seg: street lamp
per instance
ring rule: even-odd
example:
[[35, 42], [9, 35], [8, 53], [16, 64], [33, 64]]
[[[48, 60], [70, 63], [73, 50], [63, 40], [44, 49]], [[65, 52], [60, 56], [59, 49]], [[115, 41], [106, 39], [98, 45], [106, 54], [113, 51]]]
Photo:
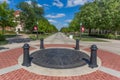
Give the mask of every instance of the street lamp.
[[34, 26], [34, 31], [37, 33], [36, 36], [38, 40], [38, 26]]
[[80, 23], [80, 39], [81, 41], [82, 30], [81, 31], [82, 23]]

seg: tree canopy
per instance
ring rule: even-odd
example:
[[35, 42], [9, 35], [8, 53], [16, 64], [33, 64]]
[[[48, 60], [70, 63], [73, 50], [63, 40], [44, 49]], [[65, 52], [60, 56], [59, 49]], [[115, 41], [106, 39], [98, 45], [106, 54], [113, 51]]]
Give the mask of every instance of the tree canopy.
[[5, 2], [1, 3], [0, 4], [0, 26], [2, 29], [2, 34], [4, 34], [5, 28], [6, 27], [8, 26], [11, 27], [17, 26], [15, 25], [18, 23], [14, 22], [14, 10], [10, 9], [7, 3]]
[[17, 6], [21, 11], [20, 16], [20, 20], [23, 24], [24, 22], [24, 28], [29, 31], [32, 32], [30, 31], [34, 29], [33, 28], [36, 24], [38, 27], [39, 32], [52, 32], [53, 30], [54, 29], [58, 29], [56, 28], [52, 28], [53, 26], [53, 24], [52, 26], [44, 16], [44, 11], [43, 7], [38, 6], [38, 4], [36, 0], [31, 0], [31, 3], [23, 2], [19, 3]]
[[81, 26], [78, 24], [82, 23], [85, 27], [87, 29], [89, 29], [89, 33], [91, 29], [109, 30], [111, 31], [111, 28], [113, 32], [118, 31], [120, 30], [120, 22], [119, 24], [120, 20], [120, 0], [94, 0], [96, 1], [86, 3], [86, 4], [81, 7], [80, 6], [80, 11], [75, 14], [74, 18], [69, 25], [69, 28], [71, 28], [75, 31], [79, 30], [79, 26]]

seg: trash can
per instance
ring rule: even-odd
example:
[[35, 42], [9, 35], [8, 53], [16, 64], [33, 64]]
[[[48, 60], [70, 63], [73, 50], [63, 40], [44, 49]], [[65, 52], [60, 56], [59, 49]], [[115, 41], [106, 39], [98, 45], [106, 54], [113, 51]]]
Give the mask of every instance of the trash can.
[[72, 39], [73, 39], [73, 35], [69, 35], [69, 38]]

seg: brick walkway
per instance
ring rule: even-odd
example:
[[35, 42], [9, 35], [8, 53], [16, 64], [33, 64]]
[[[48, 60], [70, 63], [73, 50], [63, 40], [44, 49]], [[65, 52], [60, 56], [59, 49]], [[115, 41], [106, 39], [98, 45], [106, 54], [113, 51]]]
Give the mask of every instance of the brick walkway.
[[[104, 66], [115, 70], [120, 71], [120, 61], [119, 63], [120, 59], [120, 55], [115, 54], [104, 50], [98, 50], [98, 56], [101, 60], [102, 62], [102, 66]], [[83, 50], [90, 51], [90, 50], [91, 49], [87, 48]]]
[[[30, 72], [22, 68], [21, 68], [17, 70], [15, 70], [11, 72], [5, 73], [7, 74], [0, 75], [0, 80], [120, 80], [120, 78], [117, 77], [101, 71], [99, 70], [96, 71], [92, 73], [80, 76], [63, 77], [50, 76], [40, 75], [33, 73]], [[17, 49], [13, 49], [6, 51], [0, 53], [0, 69], [1, 69], [12, 66], [18, 64], [18, 61], [17, 63], [18, 58], [22, 53], [22, 48], [15, 48]], [[120, 56], [107, 51], [102, 50], [98, 50], [98, 55], [99, 57], [102, 61], [102, 66], [110, 68], [114, 70], [120, 71], [120, 66], [119, 68], [120, 64], [119, 62], [120, 60]], [[49, 44], [45, 45], [46, 49], [48, 47], [67, 47], [71, 48], [75, 47], [74, 45], [62, 44]], [[89, 48], [85, 48], [84, 50], [89, 51]], [[32, 47], [31, 50], [32, 50], [36, 49]]]

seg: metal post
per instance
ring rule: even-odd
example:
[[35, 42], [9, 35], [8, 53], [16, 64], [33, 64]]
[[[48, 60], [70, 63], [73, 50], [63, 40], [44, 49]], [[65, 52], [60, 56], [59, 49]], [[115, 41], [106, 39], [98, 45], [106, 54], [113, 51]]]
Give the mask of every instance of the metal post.
[[91, 52], [90, 63], [89, 67], [94, 68], [94, 67], [98, 67], [97, 62], [97, 49], [98, 49], [96, 45], [92, 45], [90, 49], [91, 49]]
[[82, 30], [81, 29], [82, 23], [80, 23], [80, 41], [82, 37]]
[[37, 31], [37, 34], [36, 35], [38, 40], [38, 29]]
[[76, 45], [75, 50], [79, 50], [79, 39], [76, 39]]
[[44, 39], [42, 37], [40, 40], [40, 49], [44, 49]]
[[22, 65], [27, 67], [31, 66], [30, 62], [31, 63], [30, 61], [29, 50], [30, 47], [29, 44], [25, 43], [27, 44], [24, 44], [23, 49], [23, 54], [24, 52], [23, 57], [23, 61]]

